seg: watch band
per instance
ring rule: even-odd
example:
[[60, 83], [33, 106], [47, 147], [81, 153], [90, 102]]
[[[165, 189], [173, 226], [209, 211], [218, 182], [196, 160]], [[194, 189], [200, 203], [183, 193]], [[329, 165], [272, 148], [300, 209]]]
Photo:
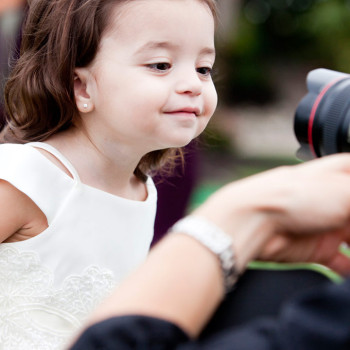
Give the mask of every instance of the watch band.
[[199, 242], [206, 247], [216, 255], [217, 255], [220, 261], [224, 280], [224, 284], [226, 293], [230, 291], [233, 287], [238, 278], [238, 274], [236, 270], [235, 261], [235, 256], [231, 237], [213, 223], [203, 218], [190, 215], [190, 216], [185, 217], [177, 222], [171, 227], [170, 232], [182, 233], [190, 236], [194, 238]]

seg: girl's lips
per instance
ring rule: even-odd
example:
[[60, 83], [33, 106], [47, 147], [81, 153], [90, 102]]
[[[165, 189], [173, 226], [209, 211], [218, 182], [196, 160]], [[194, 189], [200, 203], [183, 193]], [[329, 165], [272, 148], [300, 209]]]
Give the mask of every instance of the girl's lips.
[[171, 111], [167, 111], [164, 113], [169, 114], [180, 114], [189, 115], [191, 114], [196, 116], [200, 115], [200, 110], [198, 108], [186, 107], [187, 108], [183, 108]]

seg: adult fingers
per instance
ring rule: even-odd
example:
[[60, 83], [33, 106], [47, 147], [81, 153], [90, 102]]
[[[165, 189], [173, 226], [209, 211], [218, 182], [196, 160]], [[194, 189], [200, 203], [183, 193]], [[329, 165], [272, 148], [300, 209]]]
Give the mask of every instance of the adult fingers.
[[326, 265], [331, 269], [343, 276], [349, 276], [350, 274], [350, 258], [340, 252], [338, 252], [333, 258], [333, 259], [329, 261]]

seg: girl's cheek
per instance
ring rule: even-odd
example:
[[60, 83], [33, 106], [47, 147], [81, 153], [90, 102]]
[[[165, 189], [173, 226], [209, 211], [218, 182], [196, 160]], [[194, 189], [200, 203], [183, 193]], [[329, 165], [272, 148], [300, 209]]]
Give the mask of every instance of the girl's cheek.
[[213, 88], [209, 95], [207, 99], [207, 103], [208, 109], [212, 115], [214, 113], [217, 106], [218, 100], [218, 96], [215, 88], [213, 86]]

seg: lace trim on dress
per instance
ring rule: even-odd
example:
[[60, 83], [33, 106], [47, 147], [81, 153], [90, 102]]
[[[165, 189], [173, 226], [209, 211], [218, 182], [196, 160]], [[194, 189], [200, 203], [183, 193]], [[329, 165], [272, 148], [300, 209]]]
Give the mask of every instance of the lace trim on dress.
[[72, 275], [67, 277], [60, 288], [53, 288], [54, 277], [52, 271], [43, 266], [37, 253], [33, 251], [21, 252], [17, 249], [5, 244], [0, 244], [0, 350], [46, 350], [61, 349], [67, 342], [85, 319], [102, 299], [106, 297], [115, 286], [115, 279], [113, 274], [110, 270], [96, 266], [91, 266], [85, 269], [81, 275]]

